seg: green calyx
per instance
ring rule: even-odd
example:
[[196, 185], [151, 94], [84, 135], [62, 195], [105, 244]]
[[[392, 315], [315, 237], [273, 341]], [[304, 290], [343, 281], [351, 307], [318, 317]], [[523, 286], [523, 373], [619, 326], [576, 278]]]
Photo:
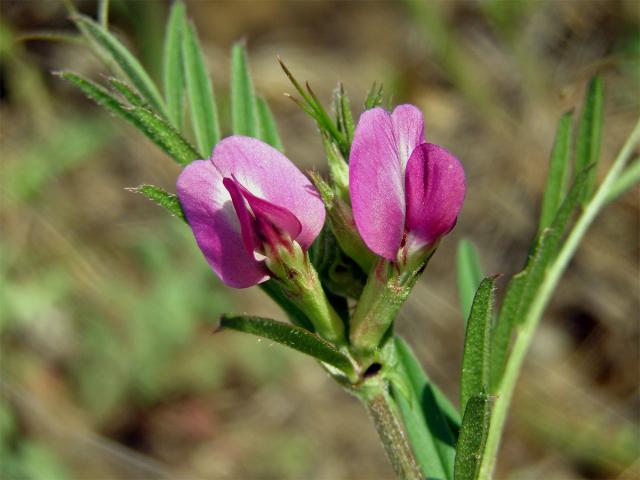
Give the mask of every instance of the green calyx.
[[344, 324], [337, 313], [328, 300], [324, 291], [317, 273], [310, 261], [308, 255], [296, 241], [274, 247], [267, 247], [265, 251], [267, 258], [265, 264], [290, 300], [303, 311], [311, 321], [317, 333], [325, 339], [337, 345], [344, 345], [346, 342]]
[[341, 200], [350, 205], [349, 186], [349, 167], [338, 147], [325, 133], [323, 136], [323, 144], [327, 158], [327, 162], [329, 167], [329, 173], [334, 187], [334, 191]]
[[370, 273], [365, 287], [351, 319], [350, 327], [350, 341], [353, 348], [357, 351], [365, 352], [372, 351], [378, 348], [392, 325], [401, 306], [405, 302], [426, 264], [425, 260], [416, 264], [414, 263], [408, 268], [402, 268], [397, 264], [380, 258]]

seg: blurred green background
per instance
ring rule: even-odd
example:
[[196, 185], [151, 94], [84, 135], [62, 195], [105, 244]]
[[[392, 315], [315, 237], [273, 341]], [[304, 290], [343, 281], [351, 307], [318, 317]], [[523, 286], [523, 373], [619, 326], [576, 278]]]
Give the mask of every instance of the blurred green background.
[[[281, 319], [285, 316], [257, 289], [231, 291], [219, 282], [203, 260], [187, 228], [142, 197], [123, 188], [149, 182], [173, 190], [178, 167], [137, 132], [84, 99], [82, 94], [50, 74], [57, 69], [73, 69], [98, 80], [104, 70], [84, 45], [25, 40], [32, 31], [73, 31], [61, 1], [0, 1], [0, 222], [0, 349], [0, 477], [10, 479], [158, 478], [273, 479], [388, 479], [393, 474], [364, 411], [308, 358], [235, 332], [211, 333], [218, 314], [224, 311], [256, 313]], [[528, 1], [472, 0], [417, 2], [262, 1], [186, 2], [198, 29], [221, 105], [228, 105], [229, 46], [246, 37], [256, 89], [271, 103], [289, 157], [302, 167], [324, 169], [321, 142], [310, 119], [281, 93], [293, 91], [274, 58], [279, 54], [299, 78], [308, 79], [327, 104], [337, 81], [343, 82], [358, 110], [372, 81], [382, 81], [395, 103], [410, 101], [424, 110], [427, 138], [453, 151], [465, 165], [470, 190], [456, 230], [445, 240], [397, 322], [435, 381], [456, 400], [463, 330], [454, 278], [455, 247], [460, 238], [469, 237], [477, 243], [487, 273], [505, 273], [502, 282], [521, 267], [533, 235], [556, 121], [564, 111], [579, 107], [589, 76], [601, 71], [606, 83], [603, 164], [610, 162], [640, 113], [640, 5], [637, 0]], [[539, 331], [517, 392], [501, 453], [497, 478], [640, 478], [640, 357], [639, 196], [637, 187], [603, 212], [569, 268]], [[168, 1], [112, 1], [111, 29], [137, 53], [151, 72], [158, 74]], [[94, 15], [96, 2], [82, 1], [79, 10]]]

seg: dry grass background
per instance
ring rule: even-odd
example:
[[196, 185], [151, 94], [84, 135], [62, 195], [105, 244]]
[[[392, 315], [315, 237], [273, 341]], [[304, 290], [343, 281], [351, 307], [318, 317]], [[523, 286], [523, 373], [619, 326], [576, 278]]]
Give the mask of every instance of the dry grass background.
[[[148, 182], [172, 188], [179, 169], [139, 134], [85, 101], [81, 94], [48, 74], [52, 69], [74, 69], [98, 79], [102, 69], [82, 46], [40, 42], [16, 43], [17, 35], [36, 29], [71, 29], [62, 5], [54, 1], [2, 1], [0, 134], [2, 159], [1, 320], [0, 476], [4, 478], [383, 479], [393, 476], [364, 411], [308, 358], [231, 332], [210, 336], [212, 322], [220, 311], [231, 310], [283, 317], [258, 290], [229, 291], [218, 283], [183, 228], [157, 208], [122, 188]], [[323, 167], [322, 147], [311, 120], [281, 93], [293, 91], [274, 59], [277, 54], [327, 102], [337, 81], [342, 81], [357, 107], [373, 80], [383, 81], [395, 103], [410, 101], [424, 110], [427, 138], [450, 149], [462, 160], [468, 176], [469, 193], [455, 232], [446, 239], [401, 314], [397, 327], [419, 354], [432, 378], [455, 400], [463, 334], [455, 283], [455, 246], [465, 236], [477, 244], [487, 273], [503, 272], [502, 285], [521, 266], [533, 235], [556, 121], [564, 111], [579, 107], [589, 76], [601, 71], [607, 85], [601, 175], [640, 113], [640, 4], [636, 1], [467, 1], [412, 2], [266, 1], [188, 1], [188, 10], [199, 30], [218, 95], [226, 105], [229, 46], [246, 37], [256, 87], [271, 103], [289, 157], [303, 168]], [[600, 215], [560, 285], [537, 336], [518, 387], [501, 454], [497, 478], [565, 479], [584, 478], [640, 478], [639, 313], [639, 206], [637, 186]], [[166, 2], [118, 2], [113, 4], [112, 27], [157, 72]], [[78, 2], [82, 11], [95, 12], [94, 2]]]

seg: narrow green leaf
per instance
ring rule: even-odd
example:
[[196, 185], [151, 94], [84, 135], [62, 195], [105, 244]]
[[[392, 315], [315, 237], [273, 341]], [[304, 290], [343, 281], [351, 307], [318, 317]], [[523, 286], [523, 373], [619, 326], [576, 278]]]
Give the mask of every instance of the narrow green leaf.
[[302, 328], [265, 318], [260, 317], [224, 314], [220, 319], [220, 328], [227, 328], [264, 337], [311, 356], [344, 372], [348, 375], [354, 375], [354, 370], [350, 360], [332, 345], [314, 334]]
[[523, 289], [518, 308], [518, 313], [516, 317], [519, 322], [523, 320], [527, 311], [536, 292], [543, 280], [548, 265], [555, 258], [569, 221], [589, 185], [591, 174], [594, 167], [590, 167], [578, 174], [572, 187], [557, 213], [550, 227], [540, 236], [533, 254], [527, 263], [526, 270], [526, 283]]
[[260, 135], [260, 139], [281, 151], [285, 151], [279, 135], [276, 123], [267, 102], [262, 97], [256, 97], [256, 101], [258, 124], [258, 131]]
[[182, 208], [179, 202], [177, 195], [170, 193], [159, 187], [152, 185], [145, 184], [136, 187], [128, 188], [127, 190], [135, 193], [139, 193], [143, 195], [165, 209], [172, 215], [177, 217], [186, 223], [187, 221]]
[[74, 0], [62, 0], [63, 5], [67, 12], [71, 15], [78, 13], [78, 10], [73, 1]]
[[98, 7], [98, 13], [97, 15], [99, 24], [106, 30], [108, 29], [109, 17], [109, 0], [99, 0]]
[[33, 31], [27, 31], [16, 36], [14, 42], [19, 43], [33, 41], [62, 42], [77, 45], [84, 45], [84, 40], [82, 36], [77, 34], [73, 34], [66, 32], [61, 32], [53, 30], [37, 30]]
[[233, 45], [231, 52], [231, 101], [232, 123], [234, 134], [258, 137], [258, 115], [253, 86], [249, 70], [245, 46], [244, 42], [239, 42]]
[[486, 442], [490, 420], [491, 406], [491, 402], [486, 394], [480, 394], [470, 398], [467, 404], [464, 415], [457, 445], [456, 452], [454, 475], [454, 480], [473, 480], [477, 479], [482, 456]]
[[[104, 65], [112, 73], [119, 76], [126, 77], [126, 74], [113, 58], [110, 52], [102, 45], [97, 41], [91, 31], [83, 23], [75, 21], [75, 25], [82, 35], [81, 36], [80, 41], [91, 49], [95, 55]], [[80, 15], [72, 0], [62, 0], [71, 19]]]
[[107, 51], [115, 62], [127, 76], [131, 82], [152, 107], [162, 115], [166, 115], [166, 110], [162, 98], [155, 85], [140, 63], [119, 40], [90, 18], [83, 15], [74, 15], [72, 18], [81, 30], [91, 36], [94, 41]]
[[141, 130], [144, 130], [142, 125], [135, 119], [130, 110], [126, 109], [110, 92], [103, 87], [91, 81], [71, 72], [56, 72], [55, 75], [59, 76], [73, 84], [86, 94], [90, 98], [100, 105], [121, 116], [128, 120]]
[[602, 80], [598, 75], [591, 79], [585, 99], [579, 125], [576, 147], [575, 171], [580, 172], [592, 166], [586, 184], [581, 201], [584, 204], [589, 199], [595, 183], [596, 167], [600, 154], [600, 149], [602, 133], [603, 113], [603, 84]]
[[100, 105], [128, 121], [143, 133], [164, 151], [180, 164], [187, 164], [199, 157], [191, 145], [163, 119], [143, 107], [126, 107], [108, 91], [101, 86], [70, 72], [63, 72], [57, 74], [80, 89], [90, 98]]
[[165, 147], [161, 142], [157, 135], [152, 131], [134, 115], [132, 110], [126, 107], [106, 89], [99, 85], [89, 80], [70, 72], [58, 72], [57, 75], [73, 84], [85, 93], [90, 99], [131, 123], [161, 148], [166, 151]]
[[464, 239], [459, 242], [457, 252], [457, 279], [459, 299], [462, 313], [465, 324], [469, 314], [475, 293], [483, 277], [482, 268], [476, 247], [471, 241]]
[[501, 309], [492, 333], [491, 357], [490, 378], [490, 386], [489, 391], [493, 393], [497, 392], [506, 363], [513, 330], [518, 313], [519, 302], [526, 282], [525, 272], [521, 272], [513, 276], [509, 284], [502, 305]]
[[467, 324], [465, 337], [460, 389], [461, 401], [460, 399], [461, 410], [464, 410], [469, 399], [489, 388], [491, 334], [496, 277], [489, 277], [482, 280], [475, 295]]
[[167, 24], [164, 45], [163, 69], [164, 91], [169, 118], [172, 124], [179, 130], [182, 128], [183, 121], [184, 99], [184, 74], [182, 54], [182, 43], [183, 29], [186, 23], [185, 18], [185, 14], [186, 10], [183, 2], [179, 0], [173, 3]]
[[[394, 397], [397, 403], [406, 429], [418, 462], [425, 477], [451, 479], [453, 475], [456, 435], [460, 420], [459, 413], [437, 387], [430, 382], [410, 348], [399, 336], [394, 338], [399, 360], [397, 371], [401, 384], [400, 389], [396, 383], [392, 383]], [[401, 390], [408, 390], [412, 398], [406, 398], [407, 392]]]
[[400, 336], [394, 336], [397, 350], [399, 357], [407, 371], [408, 376], [415, 392], [423, 392], [430, 389], [432, 395], [431, 396], [435, 401], [438, 408], [442, 413], [455, 437], [457, 436], [461, 421], [461, 416], [458, 410], [447, 397], [435, 384], [430, 381], [409, 345]]
[[566, 192], [570, 160], [572, 128], [571, 129], [572, 116], [572, 112], [567, 112], [561, 118], [557, 126], [555, 139], [549, 162], [549, 167], [546, 185], [542, 203], [539, 227], [539, 232], [541, 232], [551, 224], [564, 198]]
[[216, 144], [220, 139], [220, 130], [216, 105], [214, 98], [213, 88], [206, 69], [202, 52], [195, 28], [192, 24], [185, 24], [183, 31], [183, 57], [187, 89], [193, 124], [196, 136], [198, 148], [203, 158], [208, 158]]
[[148, 105], [143, 98], [128, 85], [120, 80], [114, 77], [110, 77], [108, 80], [112, 87], [118, 91], [129, 103], [130, 105], [140, 107], [148, 107]]
[[631, 162], [631, 165], [624, 170], [612, 185], [606, 200], [607, 202], [611, 202], [615, 200], [640, 181], [640, 158], [637, 158]]
[[136, 107], [131, 111], [148, 129], [154, 133], [164, 146], [166, 152], [182, 165], [186, 165], [201, 157], [191, 144], [184, 139], [167, 121], [146, 108]]
[[588, 184], [590, 173], [592, 166], [578, 174], [569, 192], [557, 213], [550, 227], [537, 237], [536, 245], [528, 259], [525, 269], [514, 276], [510, 282], [507, 291], [492, 337], [492, 357], [490, 391], [494, 393], [498, 389], [507, 359], [509, 346], [513, 329], [518, 324], [523, 321], [537, 291], [544, 280], [547, 268], [559, 249], [565, 231], [572, 214], [575, 210], [583, 196]]
[[312, 332], [314, 331], [313, 325], [304, 312], [284, 293], [282, 289], [275, 280], [271, 279], [260, 284], [260, 288], [286, 313], [290, 321], [295, 325]]

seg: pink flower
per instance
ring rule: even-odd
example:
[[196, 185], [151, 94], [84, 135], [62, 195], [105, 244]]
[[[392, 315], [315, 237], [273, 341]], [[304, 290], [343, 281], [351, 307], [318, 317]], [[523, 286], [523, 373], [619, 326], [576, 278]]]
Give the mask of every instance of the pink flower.
[[422, 113], [414, 105], [399, 105], [391, 114], [382, 108], [376, 108], [366, 111], [361, 115], [355, 133], [350, 155], [350, 194], [356, 226], [366, 245], [376, 254], [392, 261], [406, 258], [407, 254], [434, 245], [455, 226], [456, 220], [463, 203], [466, 189], [464, 171], [459, 161], [445, 149], [437, 145], [426, 143], [424, 137], [424, 123]]
[[209, 264], [226, 285], [237, 288], [245, 288], [270, 279], [270, 273], [265, 264], [266, 255], [280, 247], [290, 247], [295, 240], [304, 250], [308, 249], [322, 228], [325, 216], [324, 206], [315, 189], [304, 175], [279, 151], [256, 139], [240, 136], [233, 136], [223, 140], [215, 147], [211, 159], [194, 161], [185, 168], [177, 180], [177, 191], [179, 199], [197, 242]]

